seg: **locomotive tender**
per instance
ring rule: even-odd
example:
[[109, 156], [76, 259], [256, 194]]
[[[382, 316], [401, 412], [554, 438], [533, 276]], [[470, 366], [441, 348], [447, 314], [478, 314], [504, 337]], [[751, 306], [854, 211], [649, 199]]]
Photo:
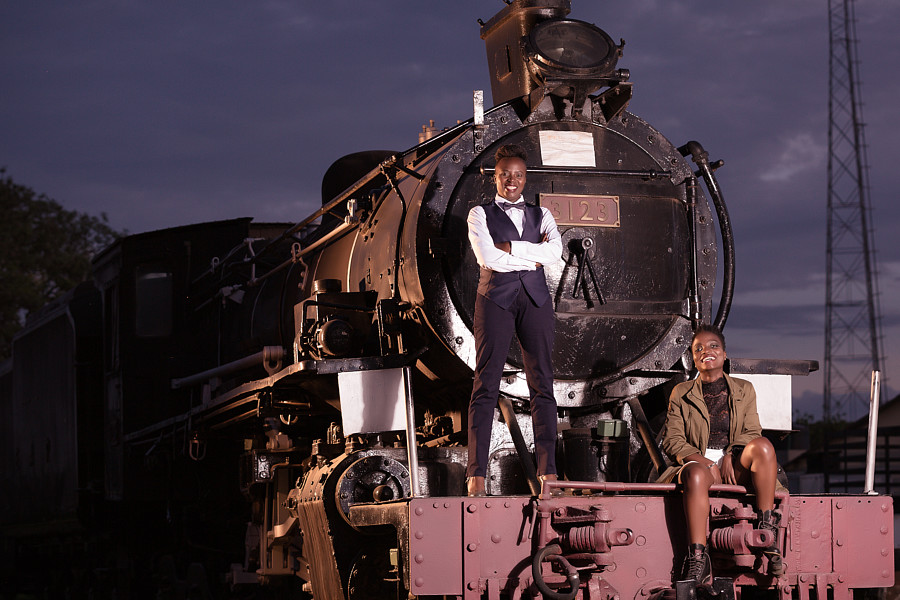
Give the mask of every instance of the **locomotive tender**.
[[[323, 207], [296, 225], [257, 225], [245, 219], [188, 226], [125, 237], [95, 259], [95, 277], [34, 316], [14, 342], [14, 357], [1, 368], [4, 486], [2, 526], [7, 582], [49, 572], [49, 590], [136, 598], [195, 593], [316, 598], [576, 598], [614, 600], [691, 596], [696, 591], [672, 584], [685, 546], [680, 496], [673, 486], [651, 483], [664, 464], [655, 440], [670, 388], [691, 375], [689, 340], [697, 323], [724, 325], [731, 302], [734, 264], [727, 212], [706, 152], [694, 141], [679, 148], [627, 108], [632, 91], [628, 72], [617, 65], [624, 48], [596, 26], [567, 18], [570, 0], [515, 0], [482, 26], [492, 78], [494, 107], [487, 110], [476, 92], [474, 118], [429, 137], [406, 152], [362, 152], [338, 160], [323, 178]], [[510, 353], [494, 430], [485, 498], [465, 498], [465, 418], [474, 361], [472, 321], [479, 269], [466, 237], [469, 208], [492, 198], [493, 152], [511, 142], [529, 151], [527, 201], [551, 208], [564, 241], [563, 262], [545, 267], [556, 313], [554, 363], [563, 495], [538, 494], [529, 448], [528, 390], [515, 344]], [[893, 510], [890, 496], [777, 496], [786, 574], [773, 580], [758, 552], [771, 542], [738, 485], [713, 488], [710, 541], [717, 583], [707, 593], [728, 599], [740, 595], [847, 597], [851, 590], [893, 585]], [[814, 362], [734, 360], [731, 373], [805, 375]], [[776, 430], [791, 427], [767, 412], [760, 417]], [[719, 260], [724, 274], [719, 297], [714, 297]], [[41, 566], [64, 556], [68, 570]]]

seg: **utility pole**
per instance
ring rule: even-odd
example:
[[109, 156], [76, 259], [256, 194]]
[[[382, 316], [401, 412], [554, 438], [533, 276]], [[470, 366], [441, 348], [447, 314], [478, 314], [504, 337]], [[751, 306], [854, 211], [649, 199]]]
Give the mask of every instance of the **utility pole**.
[[828, 206], [827, 223], [826, 316], [823, 417], [827, 420], [845, 418], [853, 420], [866, 412], [869, 402], [871, 372], [882, 368], [883, 355], [880, 331], [879, 296], [868, 180], [868, 168], [859, 78], [854, 0], [828, 0], [830, 37], [829, 52]]

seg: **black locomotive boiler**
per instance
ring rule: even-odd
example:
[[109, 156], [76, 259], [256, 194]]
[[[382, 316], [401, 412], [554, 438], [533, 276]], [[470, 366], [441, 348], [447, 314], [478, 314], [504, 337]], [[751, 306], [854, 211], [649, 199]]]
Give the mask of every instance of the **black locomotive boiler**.
[[[3, 505], [5, 579], [85, 597], [237, 597], [390, 598], [651, 597], [670, 589], [675, 547], [681, 547], [677, 495], [647, 483], [664, 463], [654, 439], [670, 388], [691, 375], [688, 343], [699, 322], [726, 323], [735, 268], [728, 215], [708, 155], [696, 141], [678, 147], [627, 108], [632, 92], [628, 71], [618, 66], [624, 46], [592, 24], [567, 18], [569, 0], [514, 0], [481, 27], [492, 77], [493, 109], [475, 93], [473, 117], [402, 152], [362, 152], [339, 159], [324, 176], [322, 208], [295, 225], [259, 225], [245, 219], [187, 226], [125, 237], [96, 258], [93, 279], [30, 320], [1, 371], [4, 487], [20, 491]], [[517, 347], [510, 349], [492, 441], [486, 500], [464, 498], [466, 412], [474, 362], [473, 315], [479, 269], [468, 243], [465, 218], [472, 207], [493, 197], [493, 152], [511, 142], [529, 152], [526, 201], [552, 210], [564, 242], [563, 261], [545, 267], [556, 313], [554, 364], [561, 464], [577, 495], [539, 498], [529, 450], [528, 392]], [[716, 592], [730, 598], [746, 589], [785, 596], [806, 585], [839, 591], [892, 584], [893, 551], [879, 551], [892, 526], [889, 498], [845, 498], [854, 517], [886, 522], [872, 538], [854, 537], [853, 549], [871, 557], [872, 573], [848, 571], [841, 554], [800, 553], [803, 511], [830, 508], [832, 500], [778, 499], [797, 546], [785, 549], [788, 574], [778, 583], [753, 570], [753, 551], [768, 544], [734, 489], [714, 503], [722, 571], [730, 579]], [[808, 361], [732, 361], [731, 371], [805, 374], [816, 365]], [[836, 507], [816, 530], [817, 545], [844, 524]], [[800, 574], [813, 570], [834, 575], [803, 585]]]

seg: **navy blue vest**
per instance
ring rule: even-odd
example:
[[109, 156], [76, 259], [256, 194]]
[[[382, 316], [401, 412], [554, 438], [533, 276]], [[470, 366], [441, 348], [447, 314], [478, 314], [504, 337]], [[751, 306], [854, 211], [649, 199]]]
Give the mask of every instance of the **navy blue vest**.
[[[506, 310], [511, 306], [520, 289], [524, 288], [529, 297], [537, 306], [541, 306], [550, 298], [543, 267], [533, 270], [506, 272], [498, 272], [485, 268], [481, 269], [478, 292]], [[495, 243], [510, 241], [525, 241], [536, 243], [541, 243], [541, 232], [542, 210], [536, 206], [526, 205], [523, 231], [521, 237], [512, 221], [494, 201], [482, 206], [486, 216], [486, 223], [490, 234]]]

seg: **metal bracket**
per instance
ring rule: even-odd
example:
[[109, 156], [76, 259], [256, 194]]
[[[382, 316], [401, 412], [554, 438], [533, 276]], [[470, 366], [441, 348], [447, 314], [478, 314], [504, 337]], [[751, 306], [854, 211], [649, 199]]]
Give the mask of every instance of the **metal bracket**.
[[[573, 255], [577, 257], [577, 269], [575, 281], [572, 294], [574, 299], [579, 297], [579, 287], [583, 292], [587, 307], [594, 308], [594, 303], [591, 298], [590, 291], [590, 287], [594, 290], [597, 300], [600, 304], [604, 304], [605, 302], [602, 296], [591, 259], [593, 255], [592, 247], [594, 241], [590, 238], [583, 238], [580, 240], [572, 240], [569, 245]], [[589, 274], [592, 285], [589, 287], [587, 280]]]
[[484, 135], [486, 127], [484, 120], [484, 90], [475, 90], [473, 94], [473, 150], [476, 155], [481, 153], [484, 149]]

